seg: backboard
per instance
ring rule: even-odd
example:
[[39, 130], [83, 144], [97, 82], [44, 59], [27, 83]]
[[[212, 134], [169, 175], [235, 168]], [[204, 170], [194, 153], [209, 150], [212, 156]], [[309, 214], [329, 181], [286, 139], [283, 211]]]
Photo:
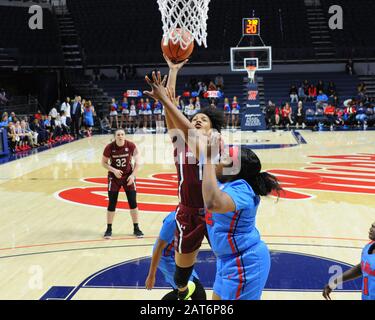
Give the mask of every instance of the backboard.
[[247, 72], [246, 67], [246, 61], [251, 61], [257, 59], [258, 66], [257, 67], [257, 71], [272, 71], [272, 47], [266, 46], [260, 46], [258, 47], [234, 47], [230, 48], [230, 55], [231, 71], [236, 72]]

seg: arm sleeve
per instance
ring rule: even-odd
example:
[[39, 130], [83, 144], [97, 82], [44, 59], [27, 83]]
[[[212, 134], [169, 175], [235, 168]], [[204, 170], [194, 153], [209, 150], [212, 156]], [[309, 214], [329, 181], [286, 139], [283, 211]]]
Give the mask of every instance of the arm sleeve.
[[228, 186], [222, 190], [224, 192], [228, 194], [232, 199], [235, 204], [236, 208], [236, 211], [241, 210], [242, 210], [249, 207], [254, 201], [255, 193], [247, 182], [243, 180], [237, 180], [233, 182]]

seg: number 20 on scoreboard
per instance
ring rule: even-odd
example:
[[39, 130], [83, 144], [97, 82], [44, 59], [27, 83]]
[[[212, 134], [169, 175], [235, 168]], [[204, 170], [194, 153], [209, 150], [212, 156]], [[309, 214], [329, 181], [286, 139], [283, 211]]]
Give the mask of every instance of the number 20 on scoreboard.
[[260, 19], [258, 18], [243, 18], [243, 36], [251, 36], [260, 35]]

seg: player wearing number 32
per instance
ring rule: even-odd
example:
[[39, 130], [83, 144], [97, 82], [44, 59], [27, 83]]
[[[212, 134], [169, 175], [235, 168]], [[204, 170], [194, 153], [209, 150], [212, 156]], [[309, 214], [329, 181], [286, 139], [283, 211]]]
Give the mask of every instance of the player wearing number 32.
[[[134, 227], [134, 235], [137, 237], [143, 237], [143, 234], [138, 225], [138, 211], [136, 197], [136, 186], [135, 179], [140, 166], [140, 156], [135, 144], [125, 139], [125, 132], [122, 128], [115, 131], [115, 141], [107, 145], [103, 152], [102, 163], [103, 167], [108, 170], [108, 196], [109, 202], [107, 212], [107, 229], [103, 238], [110, 239], [112, 235], [112, 224], [113, 222], [120, 189], [123, 187], [126, 194]], [[133, 157], [135, 164], [133, 169], [132, 161]]]

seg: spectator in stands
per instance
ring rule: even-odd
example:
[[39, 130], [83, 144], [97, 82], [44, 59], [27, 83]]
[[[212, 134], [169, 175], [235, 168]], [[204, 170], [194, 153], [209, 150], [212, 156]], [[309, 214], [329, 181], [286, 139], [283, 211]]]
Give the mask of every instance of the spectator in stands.
[[205, 83], [201, 81], [198, 84], [199, 88], [198, 90], [198, 94], [199, 96], [203, 96], [203, 94], [207, 91], [207, 87]]
[[0, 105], [6, 105], [9, 100], [8, 99], [6, 95], [6, 93], [4, 89], [2, 87], [0, 90]]
[[15, 125], [16, 123], [18, 120], [18, 119], [15, 114], [15, 112], [11, 112], [9, 118], [9, 122], [13, 122]]
[[8, 142], [11, 152], [13, 152], [13, 153], [21, 151], [18, 147], [20, 140], [19, 136], [17, 135], [15, 130], [15, 126], [13, 122], [9, 122], [7, 128], [7, 132]]
[[293, 123], [292, 118], [292, 109], [288, 101], [282, 109], [281, 113], [282, 117], [281, 118], [282, 125], [288, 129], [289, 129], [290, 125], [294, 124]]
[[336, 94], [336, 86], [334, 82], [332, 81], [330, 81], [327, 88], [327, 95], [330, 97], [334, 97]]
[[354, 64], [352, 60], [353, 59], [349, 59], [347, 63], [346, 64], [345, 69], [347, 74], [352, 75], [354, 74]]
[[344, 117], [344, 110], [342, 108], [336, 107], [335, 114], [336, 118], [335, 119], [335, 125], [338, 126], [343, 126], [345, 124]]
[[92, 136], [92, 129], [94, 125], [94, 116], [96, 116], [95, 109], [91, 101], [87, 101], [89, 102], [86, 102], [83, 116], [86, 132], [87, 136], [90, 137]]
[[335, 118], [336, 108], [332, 105], [328, 104], [324, 109], [324, 115], [325, 115], [328, 122], [330, 126], [330, 130], [332, 131], [333, 130], [333, 126], [335, 122]]
[[[74, 102], [72, 108], [71, 116], [72, 120], [71, 133], [72, 133], [74, 137], [78, 139], [79, 135], [79, 131], [80, 127], [79, 125], [81, 116], [81, 97], [77, 96], [75, 96]], [[48, 122], [46, 120], [48, 120], [49, 119], [45, 119], [46, 128], [47, 127], [48, 128], [47, 124]]]
[[42, 113], [39, 109], [36, 114], [35, 113], [34, 118], [40, 121], [41, 119], [42, 121]]
[[189, 84], [190, 88], [190, 90], [194, 92], [194, 91], [198, 91], [199, 89], [198, 82], [196, 78], [194, 77], [193, 76], [190, 80]]
[[267, 105], [265, 112], [266, 116], [266, 122], [267, 126], [269, 129], [274, 127], [276, 124], [275, 117], [276, 111], [276, 107], [274, 103], [270, 100]]
[[118, 129], [118, 114], [117, 109], [118, 111], [118, 106], [115, 99], [113, 98], [112, 98], [110, 106], [110, 127], [113, 128], [113, 122], [115, 119], [116, 129]]
[[339, 104], [340, 102], [338, 97], [336, 93], [334, 96], [330, 96], [328, 100], [328, 103], [334, 105], [335, 107], [339, 106]]
[[20, 139], [19, 144], [19, 150], [22, 151], [26, 151], [31, 149], [32, 145], [32, 135], [25, 130], [25, 125], [24, 121], [21, 127], [21, 121], [17, 121], [15, 125], [15, 131], [17, 135], [18, 135]]
[[240, 106], [237, 100], [237, 97], [235, 96], [234, 95], [233, 99], [231, 107], [232, 107], [232, 129], [234, 129], [234, 130], [238, 127], [239, 123]]
[[130, 102], [129, 111], [129, 128], [132, 133], [134, 133], [135, 132], [138, 121], [137, 120], [137, 109], [136, 104], [134, 99], [133, 98]]
[[299, 126], [302, 126], [303, 130], [306, 127], [305, 122], [305, 116], [303, 108], [303, 102], [299, 100], [298, 105], [295, 119], [296, 121], [296, 127], [298, 130]]
[[325, 90], [325, 86], [323, 81], [321, 80], [319, 80], [317, 86], [316, 85], [317, 92], [318, 92], [322, 91], [324, 94]]
[[50, 115], [52, 119], [52, 123], [54, 122], [57, 117], [58, 113], [56, 108], [54, 107], [50, 110], [49, 115]]
[[71, 111], [70, 98], [68, 97], [66, 97], [66, 99], [64, 103], [63, 102], [60, 108], [60, 113], [65, 112], [66, 120], [67, 120], [66, 123], [67, 123], [69, 127], [71, 123]]
[[195, 102], [194, 104], [195, 110], [194, 114], [198, 113], [201, 109], [201, 107], [200, 98], [198, 97], [195, 98]]
[[[150, 130], [151, 132], [152, 128], [152, 111], [151, 104], [149, 98], [146, 98], [146, 100], [144, 104], [143, 115], [144, 113], [144, 128], [147, 130], [145, 131]], [[148, 130], [148, 124], [150, 128]]]
[[291, 103], [296, 102], [297, 104], [298, 100], [298, 91], [296, 86], [294, 85], [292, 85], [289, 92], [290, 98]]
[[210, 81], [208, 87], [208, 91], [217, 91], [217, 88], [214, 82], [212, 81]]
[[303, 84], [304, 83], [302, 83], [298, 90], [298, 96], [301, 101], [306, 102], [307, 98]]
[[125, 132], [129, 132], [128, 124], [129, 122], [129, 108], [128, 101], [126, 97], [123, 97], [123, 100], [121, 106], [121, 111], [120, 128], [125, 128]]
[[47, 142], [48, 138], [48, 134], [47, 130], [42, 128], [41, 123], [41, 121], [35, 118], [34, 118], [33, 122], [30, 125], [31, 130], [37, 133], [37, 142], [39, 145], [43, 145]]
[[328, 100], [328, 96], [322, 91], [320, 89], [319, 94], [317, 97], [317, 102], [316, 106], [320, 106], [324, 108], [327, 104]]
[[365, 107], [363, 102], [361, 101], [356, 109], [356, 114], [355, 118], [357, 122], [358, 127], [360, 127], [362, 126], [367, 128], [367, 122], [366, 107]]
[[308, 96], [309, 84], [308, 80], [304, 80], [303, 82], [303, 86], [306, 96]]
[[349, 125], [353, 125], [355, 122], [356, 112], [355, 101], [353, 98], [352, 100], [347, 106], [344, 110], [344, 116], [345, 124]]
[[[375, 106], [368, 104], [366, 108], [367, 124], [369, 126], [371, 126], [375, 124]], [[365, 129], [368, 127], [363, 128]]]
[[367, 88], [364, 82], [363, 82], [359, 84], [357, 88], [358, 95], [358, 99], [361, 101], [365, 101], [367, 99], [366, 95], [367, 91]]
[[194, 99], [192, 98], [189, 99], [189, 104], [185, 106], [185, 115], [189, 120], [194, 116], [195, 112]]
[[1, 118], [0, 127], [0, 128], [7, 127], [8, 127], [9, 120], [7, 112], [4, 112]]
[[224, 80], [222, 75], [220, 74], [218, 74], [215, 78], [215, 84], [217, 88], [217, 89], [222, 91], [224, 88]]
[[225, 128], [228, 129], [230, 124], [231, 114], [231, 108], [229, 103], [229, 99], [227, 98], [224, 99], [224, 104], [223, 108], [224, 112]]
[[310, 84], [308, 91], [308, 100], [312, 101], [316, 101], [315, 100], [317, 96], [317, 91], [316, 87], [312, 84]]

